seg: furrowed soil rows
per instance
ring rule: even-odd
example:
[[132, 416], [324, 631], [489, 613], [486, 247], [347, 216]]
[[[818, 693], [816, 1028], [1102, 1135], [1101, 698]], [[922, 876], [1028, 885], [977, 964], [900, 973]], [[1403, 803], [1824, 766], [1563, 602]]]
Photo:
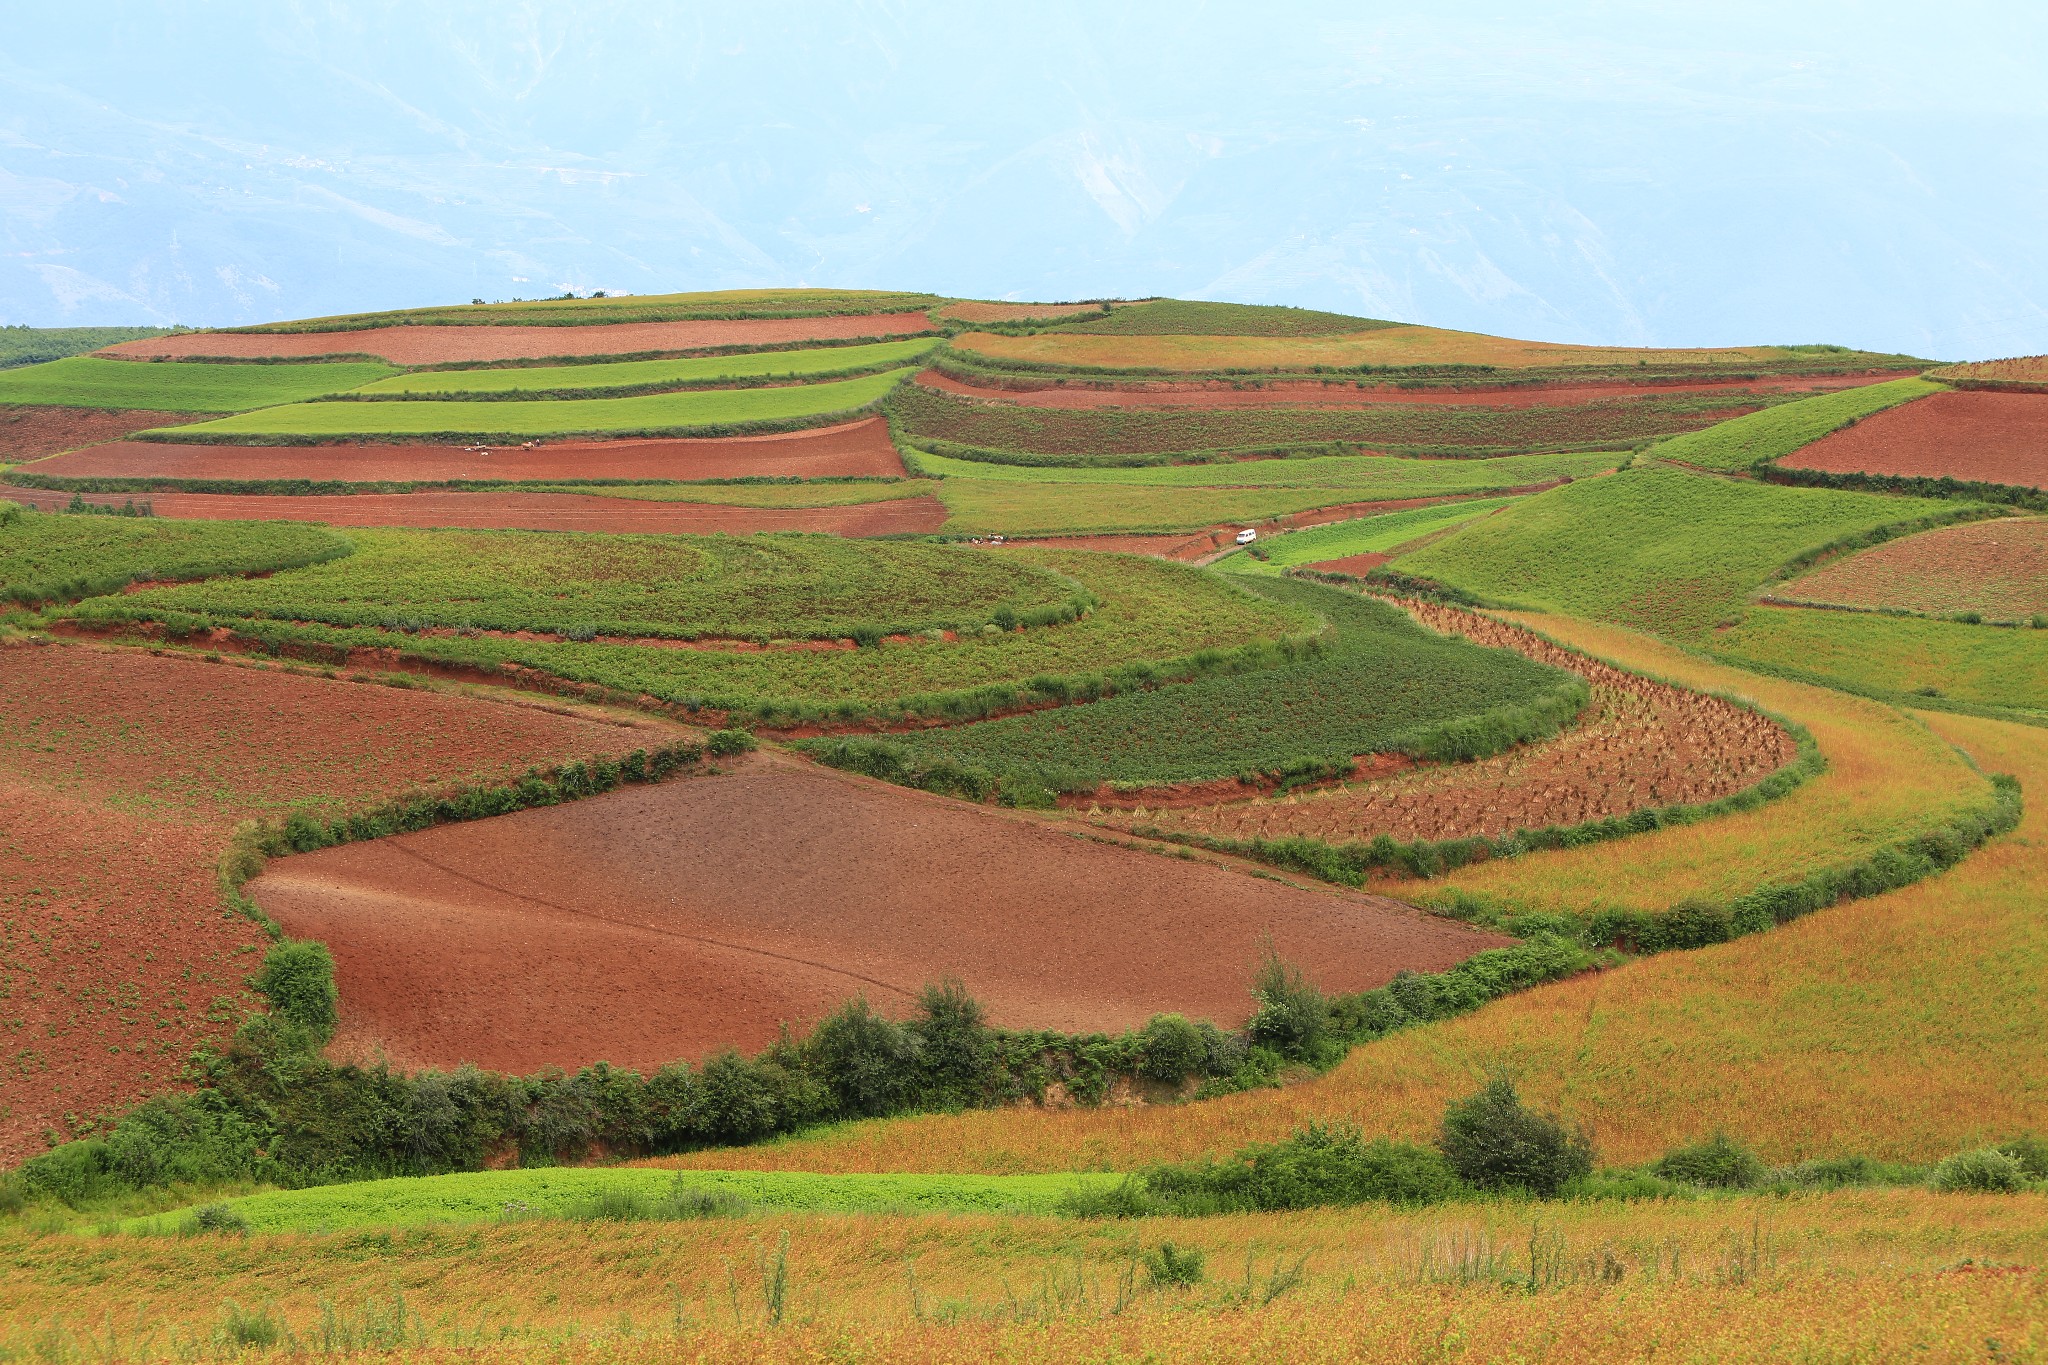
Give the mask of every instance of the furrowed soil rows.
[[[922, 497], [836, 507], [761, 508], [540, 492], [428, 492], [404, 494], [264, 495], [178, 493], [85, 495], [89, 503], [118, 507], [125, 502], [148, 501], [157, 517], [212, 519], [298, 520], [359, 527], [565, 530], [623, 533], [728, 534], [797, 531], [852, 536], [931, 533], [943, 526], [949, 512], [936, 498]], [[4, 488], [6, 499], [55, 511], [69, 503], [70, 493]]]
[[1523, 829], [1574, 825], [1654, 806], [1713, 801], [1751, 787], [1796, 756], [1796, 742], [1781, 727], [1754, 712], [1717, 698], [1658, 683], [1555, 646], [1529, 631], [1471, 612], [1424, 603], [1401, 603], [1425, 625], [1580, 674], [1593, 687], [1593, 701], [1579, 724], [1558, 738], [1473, 763], [1428, 767], [1382, 779], [1270, 800], [1098, 814], [1098, 822], [1241, 839], [1305, 836], [1331, 843], [1367, 841], [1383, 833], [1403, 842], [1507, 835]]
[[1055, 385], [1040, 376], [1019, 375], [1003, 387], [988, 387], [963, 381], [935, 369], [919, 375], [916, 383], [963, 398], [1051, 409], [1091, 409], [1108, 407], [1218, 409], [1300, 406], [1323, 407], [1447, 405], [1511, 409], [1576, 405], [1605, 400], [1674, 398], [1735, 393], [1812, 393], [1869, 385], [1872, 375], [1782, 376], [1636, 384], [1620, 382], [1419, 387], [1341, 381], [1280, 381], [1258, 384], [1229, 384], [1222, 381], [1136, 382], [1109, 387]]
[[1971, 611], [1999, 621], [2025, 621], [2048, 610], [2048, 518], [2009, 518], [1946, 527], [1893, 541], [1829, 564], [1778, 587], [1768, 600], [1798, 604], [1838, 605], [1874, 610], [1895, 609], [1936, 616]]
[[271, 333], [193, 333], [121, 343], [99, 354], [135, 359], [292, 358], [337, 355], [370, 355], [402, 366], [572, 357], [621, 356], [730, 347], [758, 347], [806, 341], [918, 335], [933, 330], [927, 315], [916, 311], [866, 315], [828, 315], [803, 318], [713, 320], [549, 326], [405, 326], [329, 332]]
[[1879, 414], [1819, 440], [1781, 461], [1783, 465], [1832, 472], [1933, 478], [1950, 477], [1965, 481], [2048, 488], [2048, 393], [1949, 392], [1934, 394]]
[[507, 780], [533, 766], [652, 748], [686, 733], [650, 720], [614, 720], [96, 646], [0, 646], [0, 977], [7, 987], [0, 1010], [13, 1042], [0, 1078], [0, 1159], [15, 1160], [43, 1147], [42, 1135], [174, 1087], [191, 1045], [233, 1029], [265, 935], [255, 924], [225, 915], [215, 867], [236, 821], [301, 813], [330, 816], [439, 784]]
[[760, 754], [721, 778], [615, 792], [587, 801], [278, 860], [250, 889], [294, 933], [328, 941], [337, 957], [343, 1016], [339, 1047], [359, 1056], [379, 1047], [399, 1065], [475, 1063], [518, 1072], [604, 1060], [639, 1067], [772, 1042], [783, 1023], [814, 1019], [857, 991], [894, 1014], [923, 983], [955, 973], [1005, 1026], [1116, 1030], [1168, 1009], [1236, 1024], [1251, 1010], [1247, 981], [1264, 935], [1329, 990], [1383, 983], [1398, 969], [1439, 970], [1501, 940], [1367, 895], [1325, 893], [1083, 840], [1022, 819]]
[[[297, 480], [345, 482], [435, 482], [460, 480], [555, 481], [594, 479], [659, 479], [681, 481], [759, 477], [900, 477], [907, 473], [881, 418], [779, 434], [718, 439], [662, 439], [544, 442], [534, 448], [494, 447], [483, 454], [444, 444], [360, 444], [262, 447], [119, 441], [72, 452], [23, 472], [69, 478], [150, 478], [203, 480]], [[0, 450], [8, 439], [7, 410], [0, 408]], [[144, 430], [159, 420], [123, 430]]]
[[0, 404], [0, 464], [29, 460], [125, 437], [133, 432], [202, 420], [217, 414], [39, 405]]

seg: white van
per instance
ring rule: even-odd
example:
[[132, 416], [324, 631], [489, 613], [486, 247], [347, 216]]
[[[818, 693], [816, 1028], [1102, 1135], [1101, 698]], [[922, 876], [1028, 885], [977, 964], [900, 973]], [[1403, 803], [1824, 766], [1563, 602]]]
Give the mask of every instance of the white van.
[[1256, 529], [1247, 528], [1238, 532], [1235, 538], [1238, 545], [1245, 545], [1253, 542], [1258, 538]]

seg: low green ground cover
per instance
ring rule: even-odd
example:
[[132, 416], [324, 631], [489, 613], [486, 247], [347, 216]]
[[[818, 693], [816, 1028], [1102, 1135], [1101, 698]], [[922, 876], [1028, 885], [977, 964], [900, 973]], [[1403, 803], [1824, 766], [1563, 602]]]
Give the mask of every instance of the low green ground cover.
[[1268, 336], [1337, 335], [1376, 330], [1402, 325], [1394, 322], [1284, 306], [1235, 304], [1173, 299], [1165, 299], [1119, 307], [1103, 315], [1083, 315], [1079, 321], [1059, 323], [1059, 330], [1095, 334], [1124, 335], [1159, 335], [1182, 334]]
[[950, 513], [943, 529], [950, 533], [1052, 536], [1111, 533], [1157, 533], [1194, 530], [1222, 523], [1252, 524], [1295, 513], [1361, 500], [1339, 488], [1181, 488], [1159, 487], [1107, 488], [1069, 484], [1030, 484], [948, 478], [936, 490]]
[[608, 391], [656, 392], [661, 390], [711, 386], [734, 380], [803, 379], [898, 367], [918, 359], [938, 343], [935, 338], [851, 346], [642, 361], [446, 371], [425, 371], [402, 374], [361, 387], [350, 396], [380, 398], [469, 398], [477, 396], [607, 396]]
[[12, 503], [0, 502], [0, 601], [31, 603], [65, 600], [116, 592], [137, 581], [199, 579], [222, 575], [266, 572], [311, 564], [348, 554], [349, 541], [323, 526], [278, 522], [194, 521], [16, 512]]
[[256, 333], [326, 332], [403, 325], [589, 325], [625, 322], [813, 317], [921, 311], [948, 301], [937, 295], [891, 291], [790, 288], [601, 297], [500, 300], [482, 304], [442, 306], [303, 319], [225, 330]]
[[[398, 436], [489, 439], [596, 434], [707, 433], [777, 425], [801, 425], [871, 406], [914, 371], [909, 367], [855, 379], [782, 387], [701, 390], [607, 399], [560, 399], [472, 402], [427, 399], [379, 403], [306, 402], [155, 432], [157, 438], [184, 441], [232, 440], [248, 437]], [[292, 372], [303, 366], [234, 366], [240, 370]], [[377, 366], [377, 378], [390, 372]]]
[[149, 590], [130, 599], [139, 606], [252, 619], [369, 627], [398, 623], [411, 630], [462, 629], [641, 636], [675, 639], [836, 639], [935, 629], [978, 630], [988, 623], [1041, 625], [1073, 619], [1092, 605], [1089, 595], [1070, 579], [1020, 561], [943, 544], [870, 541], [794, 533], [697, 537], [508, 531], [360, 529], [348, 533], [357, 550], [347, 558], [264, 579]]
[[1650, 455], [1702, 468], [1722, 470], [1744, 469], [1786, 456], [1836, 430], [1877, 412], [1942, 390], [1943, 386], [1917, 378], [1907, 378], [1800, 399], [1663, 441], [1651, 448]]
[[1707, 426], [1731, 414], [1784, 396], [1729, 392], [1665, 397], [1615, 398], [1547, 407], [1488, 408], [1438, 404], [1251, 408], [1050, 408], [967, 399], [922, 385], [908, 385], [891, 400], [891, 414], [908, 442], [942, 442], [983, 452], [994, 461], [1016, 452], [1021, 463], [1036, 455], [1079, 464], [1117, 463], [1119, 457], [1157, 456], [1175, 452], [1273, 449], [1335, 442], [1421, 453], [1493, 453], [1627, 444]]
[[92, 351], [124, 341], [172, 334], [183, 329], [172, 327], [105, 327], [41, 328], [22, 325], [0, 326], [0, 369], [44, 363]]
[[899, 779], [943, 768], [992, 776], [1011, 799], [1116, 786], [1133, 787], [1244, 776], [1323, 777], [1348, 767], [1353, 756], [1391, 750], [1439, 759], [1477, 758], [1552, 732], [1577, 713], [1587, 696], [1581, 680], [1508, 651], [1486, 649], [1424, 629], [1395, 607], [1351, 593], [1299, 581], [1255, 579], [1246, 585], [1270, 601], [1322, 615], [1335, 628], [1325, 647], [1278, 666], [964, 726], [910, 733], [879, 741], [806, 740], [801, 747], [834, 764]]
[[1222, 571], [1278, 577], [1287, 568], [1360, 554], [1381, 553], [1425, 535], [1450, 528], [1516, 501], [1510, 498], [1466, 500], [1348, 520], [1266, 538], [1257, 543], [1257, 553], [1239, 550], [1214, 565]]
[[1910, 703], [1921, 698], [2048, 713], [2048, 629], [2010, 628], [1872, 613], [1800, 608], [1754, 607], [1738, 627], [1712, 636], [1713, 652], [1731, 661], [1847, 685], [1851, 690]]
[[394, 366], [366, 362], [270, 364], [121, 361], [90, 356], [78, 356], [0, 373], [0, 402], [180, 412], [235, 413], [281, 404], [293, 404], [399, 373]]
[[[406, 1228], [437, 1224], [541, 1218], [641, 1217], [677, 1194], [714, 1196], [698, 1205], [709, 1209], [851, 1213], [868, 1212], [1052, 1214], [1071, 1196], [1113, 1186], [1121, 1177], [1101, 1174], [1045, 1174], [1002, 1176], [898, 1174], [837, 1175], [802, 1172], [676, 1171], [654, 1168], [555, 1168], [397, 1178], [253, 1194], [212, 1205], [252, 1232], [330, 1232], [369, 1227]], [[126, 1233], [173, 1232], [195, 1218], [193, 1209], [127, 1220], [118, 1226]]]
[[1122, 468], [1013, 466], [957, 458], [911, 449], [904, 454], [910, 468], [931, 477], [1034, 485], [1089, 484], [1119, 487], [1220, 488], [1310, 487], [1365, 491], [1364, 496], [1394, 498], [1485, 491], [1584, 477], [1612, 469], [1626, 458], [1624, 453], [1545, 453], [1469, 459], [1426, 459], [1376, 455], [1320, 455]]
[[1967, 505], [1848, 492], [1796, 489], [1664, 467], [1626, 470], [1606, 478], [1578, 482], [1538, 495], [1396, 560], [1393, 569], [1445, 583], [1493, 602], [1550, 609], [1678, 637], [1697, 637], [1741, 612], [1746, 595], [1796, 560], [1822, 549], [1924, 524], [1973, 516], [1980, 510]]
[[[1189, 566], [1148, 559], [1045, 549], [1005, 551], [1012, 562], [1075, 579], [1103, 603], [1081, 619], [1052, 629], [1002, 629], [993, 625], [950, 642], [919, 637], [861, 649], [740, 651], [513, 639], [495, 635], [428, 634], [250, 618], [195, 597], [204, 607], [173, 606], [155, 592], [94, 599], [67, 610], [65, 616], [109, 627], [154, 622], [176, 637], [219, 626], [260, 647], [318, 659], [337, 658], [350, 649], [398, 650], [408, 659], [500, 672], [517, 669], [771, 724], [913, 715], [967, 719], [1081, 686], [1135, 686], [1268, 657], [1278, 641], [1309, 636], [1322, 628], [1315, 617], [1257, 598]], [[868, 548], [891, 542], [840, 542]]]

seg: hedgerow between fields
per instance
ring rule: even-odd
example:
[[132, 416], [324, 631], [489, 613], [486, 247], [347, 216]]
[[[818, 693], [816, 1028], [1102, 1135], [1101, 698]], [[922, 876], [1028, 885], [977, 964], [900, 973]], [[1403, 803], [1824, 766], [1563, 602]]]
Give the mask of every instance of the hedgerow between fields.
[[31, 367], [0, 372], [0, 402], [201, 413], [234, 413], [281, 404], [293, 404], [399, 373], [394, 366], [364, 362], [251, 365], [199, 362], [153, 363], [78, 356]]

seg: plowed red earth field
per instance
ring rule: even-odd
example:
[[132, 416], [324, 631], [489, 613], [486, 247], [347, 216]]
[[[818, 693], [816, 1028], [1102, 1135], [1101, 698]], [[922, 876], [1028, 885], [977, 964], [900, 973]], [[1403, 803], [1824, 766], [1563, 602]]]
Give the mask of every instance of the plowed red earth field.
[[1894, 375], [1798, 376], [1660, 384], [1605, 383], [1454, 388], [1405, 388], [1391, 384], [1361, 388], [1348, 383], [1282, 382], [1243, 388], [1213, 382], [1137, 384], [1108, 388], [1066, 386], [1023, 389], [977, 386], [934, 371], [925, 371], [916, 382], [957, 396], [1036, 407], [1067, 409], [1171, 407], [1205, 409], [1290, 407], [1425, 406], [1443, 405], [1517, 409], [1562, 406], [1617, 398], [1668, 399], [1694, 394], [1743, 392], [1820, 392], [1869, 385]]
[[1935, 529], [1886, 543], [1827, 564], [1782, 586], [1767, 600], [1847, 606], [1876, 610], [1891, 608], [1936, 615], [1975, 610], [1996, 620], [2023, 621], [2048, 610], [2048, 517], [1994, 519]]
[[294, 333], [191, 333], [119, 343], [96, 354], [133, 359], [290, 358], [361, 354], [408, 366], [492, 361], [675, 352], [733, 346], [757, 347], [806, 341], [913, 335], [933, 330], [925, 313], [915, 312], [788, 319], [752, 319], [543, 326], [399, 326], [349, 331]]
[[376, 482], [483, 480], [655, 479], [683, 481], [753, 477], [902, 477], [906, 472], [882, 418], [868, 418], [858, 422], [772, 435], [721, 439], [669, 439], [546, 443], [537, 448], [493, 447], [489, 454], [474, 454], [452, 445], [356, 444], [272, 447], [120, 441], [79, 450], [38, 463], [31, 472], [50, 476], [238, 480], [302, 479], [311, 481]]
[[1938, 478], [2048, 488], [2048, 394], [1954, 391], [1934, 394], [1891, 408], [1829, 435], [1778, 462], [1783, 465], [1833, 472]]
[[43, 1148], [47, 1131], [69, 1137], [82, 1122], [172, 1087], [193, 1045], [231, 1029], [266, 937], [252, 922], [226, 914], [215, 876], [234, 823], [307, 809], [332, 814], [443, 783], [504, 780], [524, 769], [668, 743], [683, 732], [664, 724], [369, 685], [97, 646], [0, 646], [0, 1027], [0, 1162], [10, 1163]]
[[120, 439], [136, 431], [208, 420], [209, 414], [32, 405], [0, 405], [0, 464], [30, 460], [77, 448]]
[[[157, 516], [209, 520], [299, 520], [340, 526], [552, 530], [692, 534], [810, 531], [851, 537], [936, 531], [948, 516], [942, 503], [930, 496], [847, 506], [811, 508], [760, 508], [552, 493], [428, 491], [407, 494], [271, 495], [174, 493], [86, 495], [87, 501], [113, 506], [146, 500]], [[71, 493], [0, 487], [0, 497], [50, 510], [67, 505]]]
[[1007, 1026], [1118, 1030], [1167, 1009], [1239, 1024], [1252, 1007], [1246, 986], [1264, 935], [1328, 989], [1358, 989], [1387, 981], [1397, 969], [1438, 970], [1502, 940], [1373, 896], [1308, 889], [1078, 838], [1045, 824], [763, 754], [725, 775], [621, 791], [586, 801], [274, 861], [251, 892], [295, 934], [323, 939], [336, 953], [344, 1019], [337, 1046], [358, 1056], [380, 1049], [403, 1066], [469, 1061], [519, 1071], [604, 1060], [644, 1068], [733, 1045], [747, 1050], [773, 1041], [782, 1022], [811, 1021], [858, 991], [886, 1012], [901, 1012], [921, 984], [954, 973]]

